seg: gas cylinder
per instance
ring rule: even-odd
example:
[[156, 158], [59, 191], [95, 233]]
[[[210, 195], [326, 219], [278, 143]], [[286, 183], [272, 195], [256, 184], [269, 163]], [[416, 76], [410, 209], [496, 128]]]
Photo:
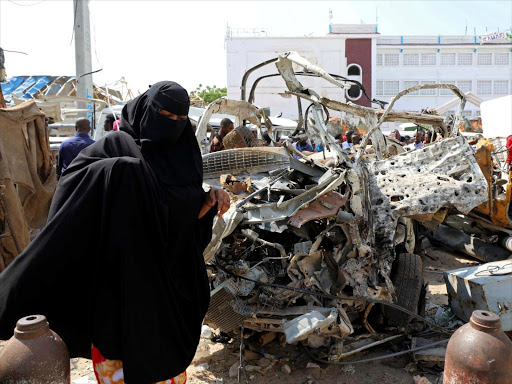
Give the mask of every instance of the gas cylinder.
[[45, 316], [39, 315], [33, 315], [22, 318], [17, 322], [13, 337], [8, 341], [0, 353], [0, 383], [12, 384], [16, 383], [37, 384], [47, 384], [54, 383], [70, 384], [70, 361], [67, 347], [61, 338], [49, 328], [49, 324]]
[[477, 310], [472, 313], [469, 322], [461, 327], [451, 336], [446, 351], [443, 384], [512, 384], [512, 342], [502, 330], [499, 316], [489, 311]]

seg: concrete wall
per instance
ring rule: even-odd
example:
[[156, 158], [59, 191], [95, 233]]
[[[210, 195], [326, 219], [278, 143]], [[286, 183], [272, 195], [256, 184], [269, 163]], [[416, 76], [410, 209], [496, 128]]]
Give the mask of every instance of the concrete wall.
[[[239, 38], [226, 38], [227, 69], [227, 98], [240, 99], [240, 88], [243, 75], [251, 67], [289, 51], [296, 51], [312, 63], [321, 67], [328, 72], [346, 76], [345, 39], [343, 38], [329, 36], [320, 38], [261, 38], [257, 37]], [[254, 103], [259, 107], [271, 107], [271, 116], [282, 112], [285, 118], [297, 119], [297, 105], [296, 98], [284, 98], [278, 94], [287, 91], [286, 85], [281, 77], [263, 79], [257, 86]], [[322, 79], [305, 77], [298, 77], [305, 87], [311, 88], [318, 92], [321, 96], [331, 98], [336, 100], [345, 101], [344, 91]], [[255, 71], [248, 79], [246, 96], [247, 98], [254, 80], [261, 76], [274, 73], [278, 73], [274, 63]], [[309, 103], [303, 101], [303, 109], [307, 108]]]

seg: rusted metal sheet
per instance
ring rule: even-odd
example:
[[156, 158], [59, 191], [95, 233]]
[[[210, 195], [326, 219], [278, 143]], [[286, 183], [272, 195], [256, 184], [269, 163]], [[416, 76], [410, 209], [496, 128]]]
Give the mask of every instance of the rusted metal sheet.
[[339, 209], [345, 205], [347, 198], [339, 193], [338, 192], [330, 191], [313, 202], [306, 207], [303, 208], [290, 218], [289, 224], [295, 227], [300, 228], [303, 224], [312, 220], [326, 218], [335, 216]]

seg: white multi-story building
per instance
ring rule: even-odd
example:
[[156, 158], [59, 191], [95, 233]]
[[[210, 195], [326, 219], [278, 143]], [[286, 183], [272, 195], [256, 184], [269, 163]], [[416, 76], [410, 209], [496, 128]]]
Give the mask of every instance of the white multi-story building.
[[[240, 87], [243, 75], [251, 67], [287, 51], [297, 51], [311, 62], [330, 72], [359, 80], [363, 84], [370, 99], [388, 101], [401, 90], [420, 84], [452, 83], [464, 92], [470, 91], [483, 101], [512, 93], [512, 41], [503, 39], [481, 44], [480, 38], [475, 36], [384, 36], [377, 33], [377, 25], [331, 25], [329, 34], [324, 37], [301, 37], [291, 38], [269, 37], [235, 37], [228, 35], [226, 40], [228, 92], [230, 98], [240, 98]], [[261, 106], [270, 106], [272, 114], [282, 112], [284, 117], [296, 118], [296, 106], [294, 102], [279, 95], [286, 88], [281, 78], [269, 78], [261, 81], [257, 89], [255, 103]], [[433, 89], [407, 95], [398, 101], [395, 108], [410, 111], [419, 111], [424, 108], [442, 105], [455, 98], [451, 91]], [[370, 102], [359, 92], [344, 92], [321, 79], [299, 78], [305, 86], [313, 88], [323, 96], [342, 101], [349, 100], [357, 104], [370, 106]], [[277, 72], [276, 67], [271, 65], [251, 75], [248, 82], [249, 90], [256, 77]], [[465, 117], [479, 116], [479, 108], [467, 102]]]
[[[376, 98], [388, 100], [399, 91], [420, 84], [448, 83], [456, 85], [464, 93], [469, 91], [478, 96], [483, 101], [510, 94], [512, 81], [512, 42], [503, 42], [480, 44], [477, 37], [469, 36], [412, 36], [408, 37], [394, 36], [381, 36], [377, 41], [376, 64], [376, 88], [374, 94]], [[418, 111], [425, 107], [434, 107], [445, 103], [454, 97], [452, 91], [431, 89], [409, 94], [397, 102], [397, 108], [412, 111]], [[480, 114], [478, 107], [468, 102], [464, 112], [466, 117], [474, 117]]]

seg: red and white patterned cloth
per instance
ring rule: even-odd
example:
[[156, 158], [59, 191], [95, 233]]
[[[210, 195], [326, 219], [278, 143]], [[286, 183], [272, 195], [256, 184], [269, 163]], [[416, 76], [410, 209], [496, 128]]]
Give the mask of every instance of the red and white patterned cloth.
[[[93, 344], [92, 349], [92, 358], [93, 366], [98, 384], [125, 384], [123, 369], [123, 365], [121, 360], [109, 360], [105, 359], [97, 348]], [[153, 384], [185, 384], [187, 380], [186, 370], [183, 373], [173, 378], [158, 382]]]

